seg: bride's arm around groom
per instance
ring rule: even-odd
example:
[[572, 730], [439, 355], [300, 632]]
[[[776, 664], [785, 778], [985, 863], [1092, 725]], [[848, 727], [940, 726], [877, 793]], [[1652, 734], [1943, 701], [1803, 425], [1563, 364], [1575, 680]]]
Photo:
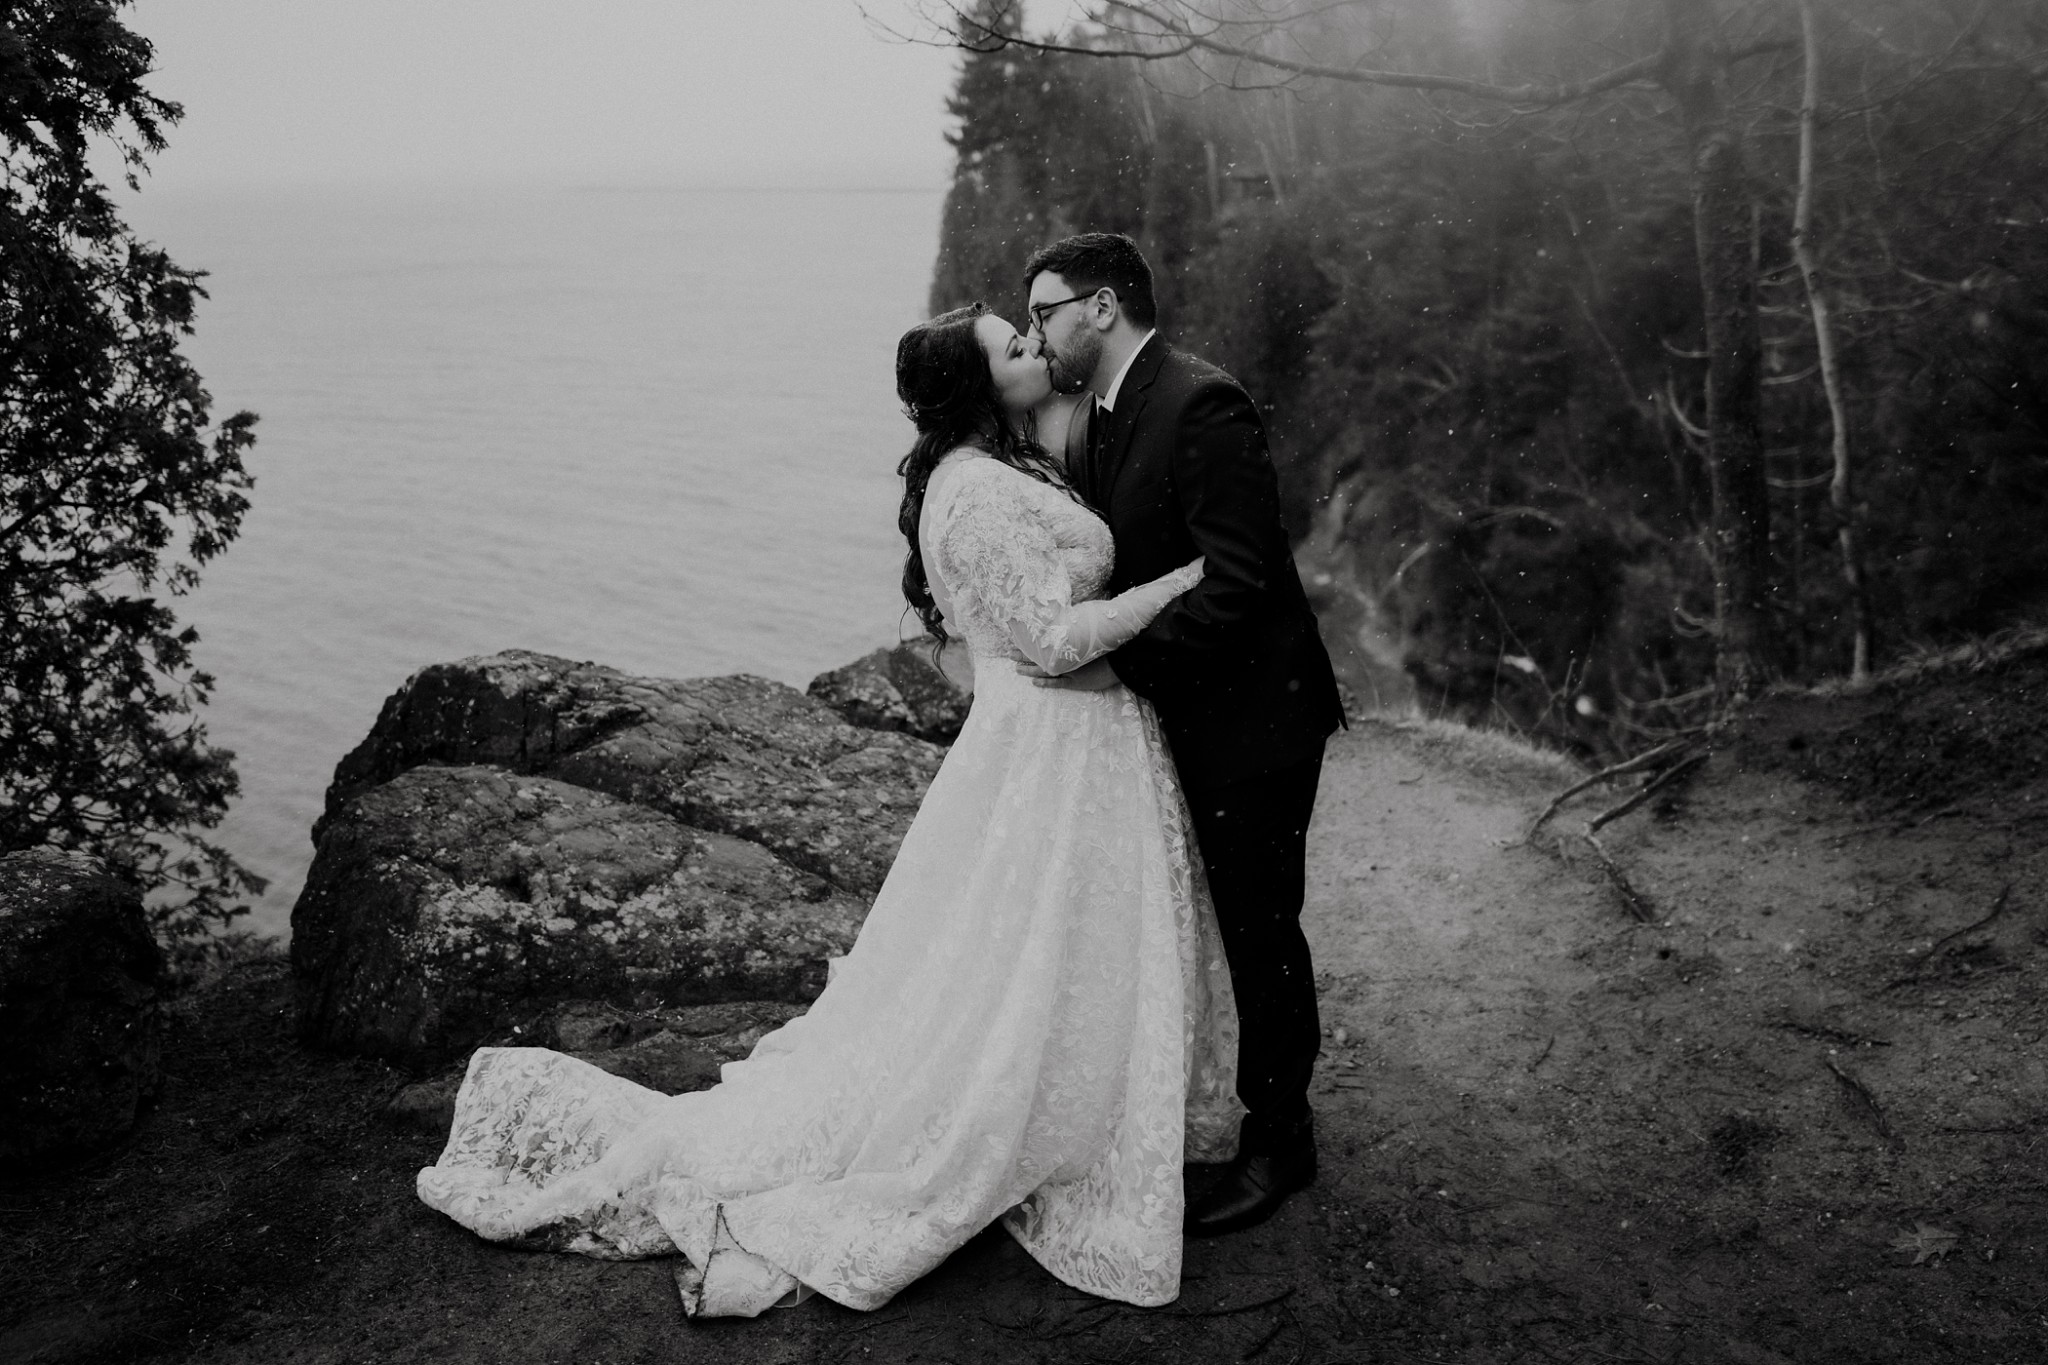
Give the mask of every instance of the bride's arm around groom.
[[[1280, 519], [1277, 480], [1256, 406], [1232, 378], [1194, 357], [1175, 352], [1155, 335], [1133, 370], [1154, 370], [1141, 420], [1155, 403], [1161, 408], [1156, 421], [1140, 421], [1132, 434], [1129, 461], [1143, 480], [1122, 497], [1119, 576], [1140, 573], [1152, 546], [1163, 548], [1181, 531], [1205, 556], [1204, 577], [1111, 658], [1119, 677], [1144, 696], [1170, 689], [1192, 669], [1292, 662], [1300, 626], [1312, 627]], [[1289, 610], [1297, 597], [1304, 611]]]

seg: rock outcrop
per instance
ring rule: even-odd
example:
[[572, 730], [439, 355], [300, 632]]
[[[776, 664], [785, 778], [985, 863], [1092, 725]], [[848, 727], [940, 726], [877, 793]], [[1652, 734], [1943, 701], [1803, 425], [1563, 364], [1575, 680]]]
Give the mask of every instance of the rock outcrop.
[[937, 743], [951, 743], [965, 722], [972, 695], [956, 683], [934, 657], [934, 640], [923, 637], [888, 648], [879, 649], [848, 665], [819, 675], [808, 684], [807, 694], [829, 706], [852, 724], [875, 730], [905, 732]]
[[809, 1001], [824, 985], [826, 960], [849, 947], [944, 750], [911, 734], [856, 726], [824, 703], [759, 677], [655, 680], [538, 654], [513, 652], [424, 668], [387, 701], [369, 735], [339, 766], [315, 832], [316, 858], [292, 917], [302, 1036], [313, 1042], [424, 1068], [449, 1059], [554, 1001], [586, 999], [639, 1009], [735, 1000]]
[[138, 893], [90, 857], [51, 850], [30, 850], [0, 857], [0, 1161], [59, 1159], [105, 1147], [129, 1133], [160, 1080], [160, 993], [164, 987], [164, 958], [148, 929]]
[[317, 856], [292, 919], [302, 1035], [319, 1044], [419, 1065], [445, 1060], [553, 1001], [575, 999], [637, 1005], [759, 999], [809, 1000], [824, 986], [827, 958], [851, 947], [866, 903], [783, 860], [760, 844], [681, 823], [660, 811], [556, 780], [481, 766], [413, 768], [345, 803], [325, 820]]
[[386, 702], [368, 738], [341, 762], [328, 793], [323, 826], [348, 798], [420, 764], [484, 764], [553, 778], [661, 811], [689, 825], [758, 841], [795, 865], [853, 891], [869, 895], [878, 888], [918, 802], [944, 754], [940, 748], [910, 735], [855, 727], [827, 706], [779, 683], [744, 675], [685, 680], [639, 678], [604, 667], [519, 651], [423, 668]]

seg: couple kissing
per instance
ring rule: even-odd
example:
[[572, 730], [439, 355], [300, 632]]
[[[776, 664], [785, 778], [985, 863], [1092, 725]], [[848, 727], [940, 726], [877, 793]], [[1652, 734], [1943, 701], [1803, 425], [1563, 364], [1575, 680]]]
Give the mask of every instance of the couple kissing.
[[[667, 1097], [545, 1048], [481, 1048], [469, 1062], [446, 1151], [417, 1178], [422, 1199], [488, 1239], [609, 1257], [672, 1256], [690, 1315], [750, 1315], [815, 1294], [873, 1310], [998, 1220], [1051, 1275], [1086, 1292], [1150, 1307], [1178, 1296], [1183, 1236], [1223, 1234], [1262, 1221], [1316, 1174], [1308, 1087], [1321, 1038], [1312, 965], [1301, 927], [1305, 843], [1327, 736], [1343, 722], [1335, 681], [1279, 519], [1277, 481], [1256, 407], [1236, 382], [1158, 335], [1151, 270], [1128, 237], [1088, 233], [1044, 247], [1026, 265], [1028, 324], [1023, 334], [979, 304], [914, 327], [898, 344], [895, 383], [916, 435], [901, 463], [905, 599], [935, 640], [961, 642], [975, 666], [973, 704], [852, 947], [809, 1012], [769, 1034], [709, 1090]], [[1218, 1163], [1208, 1177], [1183, 1190], [1184, 1163]]]

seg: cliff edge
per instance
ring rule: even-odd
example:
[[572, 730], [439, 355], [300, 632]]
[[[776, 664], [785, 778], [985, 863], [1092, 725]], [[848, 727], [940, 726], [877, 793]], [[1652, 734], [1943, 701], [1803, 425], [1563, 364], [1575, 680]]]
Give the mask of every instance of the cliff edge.
[[[1935, 658], [1863, 690], [1769, 695], [1705, 743], [1708, 757], [1599, 831], [1628, 896], [1579, 835], [1591, 819], [1641, 794], [1633, 774], [1593, 786], [1529, 836], [1537, 813], [1585, 774], [1564, 759], [1457, 726], [1361, 720], [1332, 743], [1311, 843], [1310, 929], [1328, 1035], [1316, 1092], [1323, 1176], [1264, 1228], [1188, 1246], [1181, 1301], [1151, 1312], [1090, 1300], [1049, 1279], [1003, 1235], [981, 1237], [882, 1311], [862, 1316], [818, 1300], [750, 1322], [692, 1325], [679, 1318], [665, 1267], [506, 1251], [475, 1239], [412, 1200], [412, 1172], [437, 1154], [407, 1068], [299, 1045], [286, 964], [259, 956], [176, 1003], [164, 1036], [162, 1100], [127, 1147], [93, 1165], [11, 1186], [0, 1263], [0, 1358], [28, 1360], [839, 1360], [1514, 1361], [1608, 1359], [1759, 1364], [2032, 1360], [2048, 1331], [2048, 1195], [2040, 1155], [2048, 1126], [2048, 825], [2047, 638]], [[555, 1012], [546, 1038], [624, 1066], [743, 1051], [762, 1026], [739, 1001], [642, 1012], [627, 1004]], [[452, 752], [443, 774], [480, 766]]]

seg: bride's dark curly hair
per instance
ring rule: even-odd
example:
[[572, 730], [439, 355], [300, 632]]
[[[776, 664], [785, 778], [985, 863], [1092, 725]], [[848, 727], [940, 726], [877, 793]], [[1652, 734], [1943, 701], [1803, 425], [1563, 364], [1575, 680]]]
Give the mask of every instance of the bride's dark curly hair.
[[916, 439], [897, 467], [905, 485], [898, 524], [909, 545], [901, 585], [907, 604], [933, 638], [941, 642], [948, 639], [923, 561], [918, 532], [926, 492], [933, 470], [946, 455], [965, 446], [981, 450], [1006, 464], [1064, 490], [1068, 487], [1061, 467], [1029, 431], [1019, 432], [1007, 421], [987, 358], [975, 331], [975, 321], [991, 311], [980, 302], [947, 312], [907, 331], [899, 342], [896, 359], [896, 391], [916, 429]]

